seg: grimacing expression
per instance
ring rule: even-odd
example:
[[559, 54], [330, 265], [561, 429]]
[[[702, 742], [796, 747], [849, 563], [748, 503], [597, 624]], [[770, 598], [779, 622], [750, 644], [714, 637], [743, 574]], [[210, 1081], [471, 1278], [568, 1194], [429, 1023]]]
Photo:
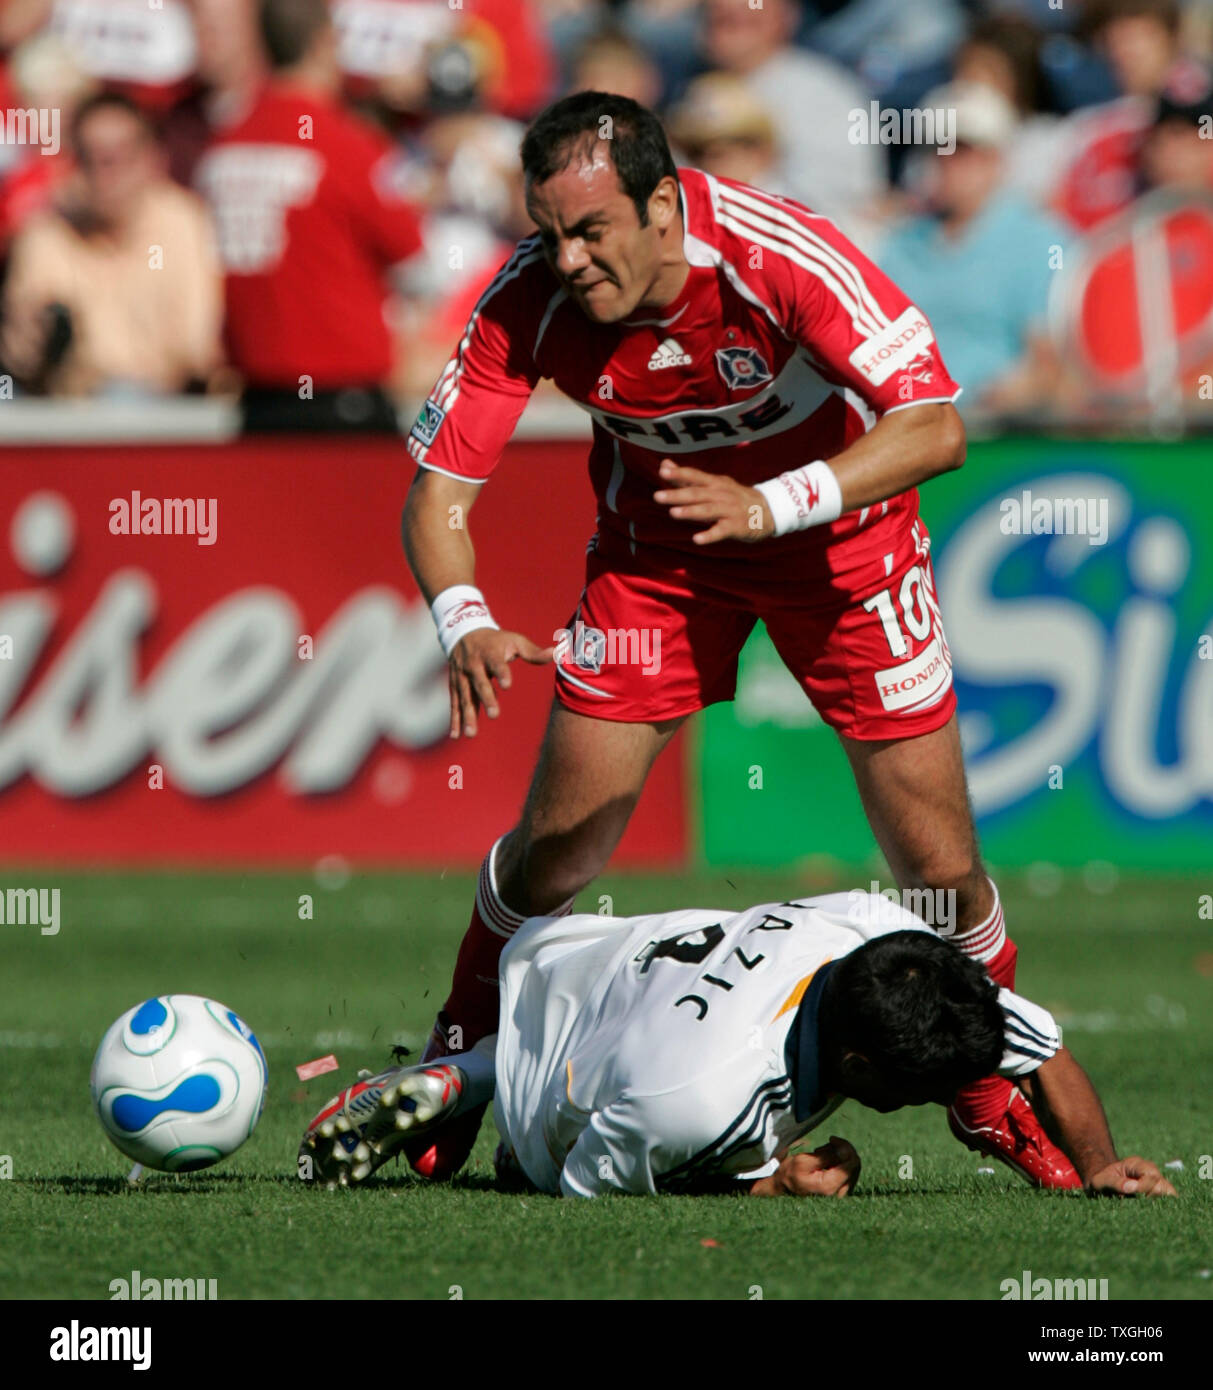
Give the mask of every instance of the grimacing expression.
[[623, 190], [607, 148], [596, 141], [592, 156], [577, 157], [541, 184], [527, 184], [527, 210], [539, 230], [546, 258], [562, 285], [589, 319], [602, 324], [615, 323], [633, 313], [649, 292], [661, 269], [662, 233], [678, 207], [677, 190], [673, 179], [664, 179], [649, 201], [650, 224], [642, 227], [634, 203]]

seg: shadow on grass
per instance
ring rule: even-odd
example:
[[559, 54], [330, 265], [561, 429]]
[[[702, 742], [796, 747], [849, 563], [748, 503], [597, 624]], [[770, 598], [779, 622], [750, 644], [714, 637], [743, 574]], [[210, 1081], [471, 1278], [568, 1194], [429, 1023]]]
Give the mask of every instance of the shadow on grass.
[[[134, 1185], [122, 1176], [62, 1175], [31, 1178], [16, 1181], [12, 1185], [38, 1194], [53, 1195], [116, 1197], [127, 1195], [180, 1195], [184, 1193], [231, 1193], [244, 1188], [295, 1190], [308, 1187], [292, 1172], [277, 1174], [255, 1174], [224, 1172], [174, 1175], [166, 1173], [150, 1172]], [[434, 1185], [404, 1173], [397, 1175], [376, 1177], [360, 1187], [345, 1191], [421, 1190]], [[504, 1192], [491, 1175], [465, 1174], [445, 1185], [453, 1191]]]
[[229, 1173], [175, 1175], [153, 1172], [134, 1184], [119, 1176], [66, 1175], [31, 1178], [15, 1182], [12, 1186], [42, 1193], [81, 1196], [119, 1196], [125, 1194], [180, 1194], [184, 1192], [231, 1192], [246, 1186], [285, 1186], [299, 1182], [293, 1174], [276, 1175]]
[[[235, 1193], [243, 1189], [296, 1191], [305, 1186], [293, 1172], [278, 1174], [254, 1174], [223, 1172], [174, 1175], [151, 1172], [133, 1186], [122, 1176], [64, 1175], [19, 1180], [12, 1185], [42, 1195], [113, 1197]], [[317, 1195], [335, 1197], [361, 1192], [408, 1192], [440, 1187], [455, 1193], [491, 1193], [495, 1195], [560, 1200], [552, 1195], [500, 1184], [491, 1173], [462, 1173], [447, 1184], [433, 1184], [405, 1172], [387, 1174], [382, 1172], [356, 1188], [338, 1190], [316, 1189]], [[861, 1184], [847, 1202], [856, 1205], [867, 1199], [977, 1198], [1004, 1197], [1020, 1193], [1020, 1185], [965, 1183], [943, 1178], [902, 1182], [886, 1181]], [[728, 1201], [747, 1195], [739, 1191], [735, 1193], [676, 1194], [701, 1200], [707, 1196]], [[1075, 1194], [1043, 1194], [1046, 1198], [1069, 1197]]]
[[[921, 1179], [862, 1183], [853, 1195], [857, 1197], [906, 1198], [938, 1197], [951, 1199], [974, 1198], [981, 1200], [1017, 1191], [1017, 1187], [1007, 1183], [1000, 1182], [987, 1186], [976, 1181], [966, 1183], [956, 1179], [939, 1178], [927, 1181]], [[1025, 1193], [1030, 1190], [1023, 1184]]]

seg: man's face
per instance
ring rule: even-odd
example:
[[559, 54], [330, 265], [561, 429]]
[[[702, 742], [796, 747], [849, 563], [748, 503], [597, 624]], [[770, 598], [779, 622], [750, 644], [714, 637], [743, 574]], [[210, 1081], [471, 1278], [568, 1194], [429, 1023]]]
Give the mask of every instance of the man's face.
[[204, 81], [212, 85], [221, 85], [243, 73], [250, 66], [254, 66], [260, 61], [260, 44], [255, 0], [190, 0], [198, 48], [198, 70]]
[[772, 171], [775, 161], [774, 146], [767, 140], [745, 138], [721, 138], [687, 151], [688, 161], [695, 167], [716, 176], [761, 186]]
[[678, 203], [675, 181], [666, 178], [649, 200], [650, 224], [641, 226], [635, 205], [621, 187], [605, 142], [595, 141], [592, 157], [581, 155], [542, 184], [530, 184], [527, 189], [527, 210], [539, 230], [548, 262], [563, 285], [587, 317], [598, 323], [614, 323], [630, 315], [643, 301], [660, 272], [662, 260], [662, 230], [669, 225]]
[[1175, 59], [1176, 41], [1164, 23], [1149, 15], [1120, 16], [1107, 24], [1098, 37], [1123, 91], [1128, 94], [1152, 96], [1162, 91], [1169, 71]]
[[1183, 120], [1168, 120], [1154, 127], [1147, 137], [1142, 152], [1142, 165], [1146, 178], [1152, 187], [1167, 187], [1193, 192], [1206, 192], [1213, 189], [1213, 141], [1202, 138], [1199, 127]]
[[786, 0], [768, 0], [763, 4], [754, 4], [749, 0], [706, 0], [702, 10], [702, 47], [712, 66], [731, 72], [746, 73], [761, 65], [789, 39], [794, 25], [794, 17]]
[[1002, 174], [1002, 157], [996, 150], [971, 146], [959, 141], [951, 154], [937, 154], [932, 166], [933, 181], [930, 188], [930, 201], [936, 211], [946, 216], [968, 217], [977, 214], [999, 186]]
[[106, 223], [122, 221], [160, 172], [160, 162], [154, 141], [143, 123], [129, 112], [107, 106], [91, 115], [80, 130], [78, 138], [77, 159], [84, 176], [89, 210]]

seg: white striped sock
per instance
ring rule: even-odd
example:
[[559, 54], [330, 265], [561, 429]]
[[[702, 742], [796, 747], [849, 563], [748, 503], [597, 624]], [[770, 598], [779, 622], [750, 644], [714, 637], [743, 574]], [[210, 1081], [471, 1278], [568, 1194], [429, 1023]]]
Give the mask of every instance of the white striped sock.
[[[499, 894], [495, 869], [495, 855], [504, 835], [492, 847], [481, 865], [476, 896], [476, 907], [481, 919], [491, 932], [505, 938], [510, 939], [527, 918], [526, 914], [520, 914], [506, 905]], [[575, 895], [561, 905], [544, 915], [556, 917], [570, 914]]]
[[505, 938], [510, 938], [526, 919], [524, 915], [511, 910], [502, 900], [498, 892], [494, 864], [495, 855], [504, 835], [491, 848], [481, 865], [476, 896], [476, 909], [481, 919], [491, 932]]
[[994, 905], [986, 919], [964, 935], [953, 938], [955, 945], [967, 956], [984, 964], [994, 959], [1004, 947], [1006, 940], [1004, 917], [997, 888], [991, 880], [987, 880], [994, 894]]

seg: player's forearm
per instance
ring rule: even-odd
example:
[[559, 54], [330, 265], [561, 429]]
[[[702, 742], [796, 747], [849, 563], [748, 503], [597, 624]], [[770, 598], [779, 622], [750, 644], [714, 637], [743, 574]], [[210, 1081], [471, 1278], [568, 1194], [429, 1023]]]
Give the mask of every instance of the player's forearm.
[[1047, 1062], [1030, 1075], [1021, 1079], [1020, 1084], [1049, 1135], [1073, 1162], [1084, 1184], [1089, 1184], [1093, 1176], [1116, 1161], [1117, 1156], [1101, 1101], [1088, 1077], [1069, 1051], [1063, 1047]]
[[428, 470], [420, 470], [407, 497], [402, 518], [402, 536], [406, 557], [414, 577], [427, 602], [432, 603], [439, 594], [452, 586], [473, 584], [475, 576], [475, 553], [466, 519], [479, 489]]
[[843, 513], [876, 505], [963, 464], [966, 446], [964, 426], [954, 406], [943, 402], [910, 407], [884, 416], [872, 429], [828, 461], [841, 487]]

